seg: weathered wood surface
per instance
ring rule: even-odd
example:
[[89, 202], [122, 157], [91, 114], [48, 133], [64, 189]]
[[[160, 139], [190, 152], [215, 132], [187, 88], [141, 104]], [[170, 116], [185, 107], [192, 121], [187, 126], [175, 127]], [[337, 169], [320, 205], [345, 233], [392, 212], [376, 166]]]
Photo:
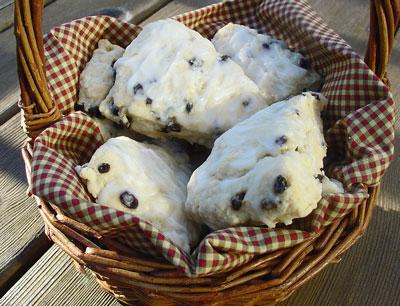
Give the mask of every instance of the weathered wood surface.
[[[27, 188], [24, 165], [20, 152], [25, 136], [20, 127], [19, 113], [0, 126], [0, 235], [1, 239], [0, 246], [0, 296], [39, 258], [51, 245], [43, 233], [43, 223], [40, 217], [34, 201], [26, 196], [25, 192]], [[131, 18], [137, 21], [141, 21], [168, 1], [110, 1], [93, 1], [82, 2], [81, 6], [73, 5], [74, 0], [59, 0], [46, 7], [45, 16], [58, 16], [51, 20], [47, 19], [46, 27], [79, 17], [91, 14], [97, 9], [111, 6], [115, 3], [131, 10]], [[15, 112], [12, 106], [17, 100], [19, 92], [15, 90], [7, 91], [4, 86], [10, 82], [16, 87], [17, 83], [9, 79], [16, 69], [14, 52], [0, 56], [0, 125], [1, 123], [1, 110], [9, 117]], [[14, 44], [14, 38], [7, 38], [10, 33], [6, 32], [0, 33], [0, 51], [3, 47], [7, 48]], [[2, 69], [7, 66], [8, 72]], [[4, 42], [9, 44], [2, 44]]]
[[[43, 23], [44, 32], [48, 31], [53, 27], [72, 20], [96, 13], [97, 10], [110, 7], [120, 7], [126, 9], [130, 13], [132, 22], [137, 23], [143, 20], [171, 0], [87, 0], [83, 1], [67, 0], [58, 0], [46, 6]], [[0, 33], [0, 52], [1, 56], [0, 63], [0, 125], [18, 112], [18, 108], [16, 104], [19, 94], [19, 88], [16, 69], [15, 40], [12, 27]]]
[[0, 305], [5, 306], [30, 306], [35, 305], [42, 306], [56, 305], [75, 306], [79, 305], [86, 306], [120, 306], [121, 304], [115, 299], [100, 289], [95, 280], [93, 275], [89, 272], [83, 274], [76, 271], [69, 257], [60, 249], [54, 245], [46, 253], [15, 285], [12, 290], [6, 293], [0, 300]]
[[[339, 264], [330, 266], [281, 305], [395, 305], [400, 299], [400, 236], [397, 229], [400, 225], [399, 176], [400, 170], [399, 147], [399, 118], [395, 126], [397, 130], [397, 140], [395, 156], [391, 167], [383, 180], [381, 195], [375, 215], [365, 236], [347, 253]], [[7, 294], [0, 302], [1, 305], [7, 297], [8, 305], [18, 305], [33, 302], [32, 296], [37, 295], [36, 300], [41, 305], [61, 305], [55, 298], [60, 289], [66, 287], [62, 294], [65, 305], [79, 301], [81, 305], [94, 305], [83, 291], [86, 283], [73, 268], [49, 252], [42, 258], [46, 264], [40, 261], [21, 280]], [[340, 34], [360, 53], [364, 51], [368, 34], [368, 2], [363, 0], [339, 0], [335, 1], [321, 0], [310, 0], [314, 7], [334, 30]], [[400, 35], [397, 39], [389, 71], [393, 91], [398, 110], [400, 99]], [[146, 22], [174, 15], [191, 9], [196, 5], [203, 5], [208, 4], [198, 1], [182, 1], [172, 2], [149, 18]], [[58, 264], [61, 274], [52, 280], [52, 274], [46, 277], [46, 266], [56, 267], [57, 261], [65, 263]], [[75, 275], [73, 286], [68, 286], [70, 278], [64, 278], [65, 275]], [[112, 298], [106, 305], [119, 305]], [[34, 282], [38, 275], [43, 275], [40, 282]], [[99, 288], [91, 287], [93, 292], [99, 294]], [[31, 294], [27, 293], [32, 288], [39, 288]], [[16, 122], [12, 128], [16, 129]]]
[[25, 272], [46, 250], [50, 244], [45, 238], [43, 234], [43, 223], [37, 210], [35, 202], [27, 197], [25, 193], [27, 186], [25, 179], [25, 173], [24, 164], [20, 153], [20, 149], [26, 136], [19, 126], [20, 122], [19, 114], [0, 127], [0, 235], [1, 239], [0, 246], [0, 294], [6, 290], [15, 279]]
[[[347, 252], [339, 264], [331, 265], [289, 298], [283, 305], [303, 306], [320, 305], [328, 306], [349, 305], [400, 305], [400, 236], [399, 232], [400, 222], [400, 157], [400, 118], [400, 35], [397, 35], [389, 69], [389, 75], [396, 104], [396, 142], [394, 159], [383, 180], [378, 205], [368, 230], [358, 243]], [[368, 36], [369, 24], [369, 9], [368, 2], [363, 0], [341, 0], [337, 1], [319, 0], [308, 0], [333, 29], [349, 42], [352, 47], [362, 55], [365, 50]]]
[[[12, 0], [0, 0], [0, 32], [1, 32], [7, 29], [13, 25], [14, 20], [13, 15], [14, 5], [14, 1]], [[45, 5], [49, 4], [51, 2], [56, 1], [54, 0], [46, 0], [44, 1]]]

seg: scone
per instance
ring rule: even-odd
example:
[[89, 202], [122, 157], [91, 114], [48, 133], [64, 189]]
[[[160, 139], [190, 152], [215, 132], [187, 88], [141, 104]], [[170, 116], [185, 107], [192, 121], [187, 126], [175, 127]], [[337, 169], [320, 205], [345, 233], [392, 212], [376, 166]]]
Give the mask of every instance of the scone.
[[100, 111], [107, 118], [119, 122], [138, 132], [154, 138], [163, 138], [169, 136], [185, 139], [192, 143], [198, 143], [211, 146], [215, 138], [230, 127], [268, 105], [262, 96], [256, 84], [245, 75], [240, 67], [228, 57], [216, 52], [212, 43], [198, 33], [188, 28], [181, 23], [170, 19], [157, 21], [146, 25], [138, 36], [127, 48], [123, 56], [115, 63], [116, 81], [108, 96], [100, 105]]
[[94, 51], [93, 55], [80, 75], [80, 79], [79, 83], [80, 87], [78, 104], [83, 106], [86, 112], [95, 117], [101, 117], [98, 107], [99, 103], [105, 98], [114, 83], [115, 73], [113, 66], [115, 61], [122, 56], [124, 49], [117, 45], [111, 44], [107, 39], [101, 39], [98, 44], [98, 48]]
[[206, 224], [215, 230], [237, 225], [266, 225], [273, 228], [278, 223], [290, 224], [294, 218], [304, 217], [315, 209], [323, 191], [322, 181], [326, 179], [323, 172], [323, 159], [326, 154], [326, 146], [322, 132], [320, 113], [323, 106], [322, 96], [312, 93], [305, 93], [284, 101], [278, 102], [246, 119], [223, 134], [216, 140], [210, 156], [192, 175], [188, 184], [188, 196], [185, 206], [189, 216]]
[[247, 76], [257, 84], [262, 94], [269, 104], [286, 98], [289, 96], [301, 93], [303, 88], [310, 88], [320, 80], [319, 75], [311, 69], [309, 62], [299, 53], [289, 50], [287, 44], [268, 35], [258, 34], [256, 30], [241, 25], [229, 23], [218, 31], [215, 35], [212, 41], [217, 51], [229, 57], [242, 68]]
[[76, 167], [77, 174], [86, 182], [88, 191], [96, 199], [96, 203], [129, 213], [150, 222], [160, 230], [169, 239], [186, 251], [190, 252], [190, 245], [195, 243], [197, 239], [197, 230], [194, 224], [187, 219], [184, 212], [184, 204], [186, 197], [186, 187], [190, 174], [187, 155], [177, 151], [173, 152], [171, 148], [163, 148], [149, 144], [144, 144], [123, 136], [110, 139], [99, 147], [87, 164]]

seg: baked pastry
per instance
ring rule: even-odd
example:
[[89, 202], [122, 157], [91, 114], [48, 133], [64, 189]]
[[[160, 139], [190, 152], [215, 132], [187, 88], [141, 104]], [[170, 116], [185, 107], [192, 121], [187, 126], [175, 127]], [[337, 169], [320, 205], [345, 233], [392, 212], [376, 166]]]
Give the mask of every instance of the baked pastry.
[[107, 118], [121, 123], [138, 132], [154, 138], [162, 138], [169, 136], [185, 139], [192, 143], [198, 143], [211, 146], [214, 139], [224, 131], [268, 105], [254, 82], [248, 78], [237, 64], [224, 55], [217, 53], [212, 43], [198, 33], [176, 21], [169, 19], [154, 22], [146, 25], [138, 36], [127, 48], [123, 56], [115, 63], [116, 75], [115, 84], [106, 98], [100, 105], [100, 111]]
[[[323, 190], [322, 181], [326, 179], [323, 172], [323, 159], [326, 154], [326, 146], [322, 132], [322, 124], [320, 116], [324, 98], [314, 93], [304, 93], [290, 99], [276, 103], [239, 123], [218, 138], [208, 158], [192, 175], [188, 184], [188, 196], [185, 206], [189, 216], [208, 225], [215, 230], [237, 225], [266, 225], [273, 228], [278, 223], [291, 224], [293, 219], [306, 216], [316, 207]], [[342, 191], [339, 185], [337, 191]]]
[[229, 23], [218, 31], [215, 35], [212, 41], [217, 51], [228, 56], [241, 67], [247, 76], [257, 84], [262, 94], [269, 104], [286, 98], [289, 96], [301, 93], [303, 88], [310, 88], [320, 80], [319, 74], [312, 70], [310, 63], [299, 53], [290, 50], [285, 42], [263, 34], [258, 34], [256, 30], [237, 24]]
[[114, 83], [115, 73], [113, 66], [115, 61], [122, 56], [124, 49], [117, 45], [111, 44], [107, 39], [101, 39], [98, 44], [98, 48], [94, 50], [93, 55], [80, 75], [80, 79], [79, 83], [80, 87], [78, 104], [83, 106], [86, 112], [95, 117], [101, 117], [98, 107], [99, 103], [105, 98]]
[[76, 167], [76, 171], [86, 183], [88, 191], [96, 199], [96, 203], [128, 213], [150, 222], [155, 226], [168, 238], [185, 251], [190, 252], [190, 245], [196, 242], [198, 233], [195, 224], [186, 218], [184, 211], [184, 204], [186, 197], [186, 187], [190, 174], [187, 155], [171, 148], [162, 148], [156, 145], [140, 143], [127, 137], [112, 138], [99, 147], [87, 164]]

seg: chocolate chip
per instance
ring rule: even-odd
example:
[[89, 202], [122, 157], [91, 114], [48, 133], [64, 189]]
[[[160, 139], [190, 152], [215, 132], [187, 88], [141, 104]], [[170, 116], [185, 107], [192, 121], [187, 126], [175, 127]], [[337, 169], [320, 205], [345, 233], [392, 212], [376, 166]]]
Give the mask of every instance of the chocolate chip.
[[320, 181], [320, 183], [322, 183], [322, 182], [324, 178], [325, 177], [321, 174], [319, 174], [316, 176], [314, 177]]
[[185, 108], [187, 113], [190, 113], [193, 107], [193, 104], [189, 102], [187, 103]]
[[250, 101], [248, 100], [246, 100], [242, 102], [242, 104], [245, 108], [246, 107], [250, 104]]
[[284, 135], [280, 137], [275, 140], [275, 143], [281, 146], [287, 142], [288, 138]]
[[105, 173], [109, 172], [110, 168], [110, 165], [107, 163], [102, 163], [102, 164], [98, 166], [98, 169], [99, 173]]
[[176, 117], [172, 117], [170, 118], [168, 123], [161, 131], [166, 133], [173, 132], [180, 132], [182, 128], [182, 126], [176, 121]]
[[263, 199], [260, 204], [262, 209], [264, 210], [268, 210], [277, 208], [278, 206], [276, 202], [265, 199]]
[[281, 175], [278, 175], [276, 178], [273, 188], [274, 188], [274, 192], [279, 194], [284, 192], [288, 187], [288, 184], [286, 178]]
[[295, 110], [296, 115], [300, 116], [300, 113], [298, 109]]
[[146, 105], [148, 105], [152, 104], [153, 100], [151, 98], [147, 97], [146, 100]]
[[222, 55], [219, 59], [219, 61], [223, 62], [227, 61], [230, 57], [229, 55]]
[[234, 196], [231, 199], [231, 205], [232, 209], [237, 211], [240, 210], [241, 206], [242, 206], [244, 197], [246, 193], [245, 192], [241, 192], [239, 193], [238, 193]]
[[198, 68], [202, 66], [203, 65], [203, 61], [200, 59], [198, 59], [194, 57], [192, 58], [188, 61], [189, 65], [193, 68]]
[[115, 105], [113, 99], [111, 99], [111, 102], [109, 104], [109, 108], [112, 114], [116, 116], [118, 116], [119, 112], [119, 110], [118, 106]]
[[296, 153], [297, 152], [299, 151], [299, 147], [297, 146], [295, 149]]
[[266, 49], [270, 49], [270, 44], [268, 43], [264, 43], [263, 42], [262, 47]]
[[299, 67], [300, 67], [307, 70], [311, 68], [311, 65], [309, 61], [304, 58], [301, 58], [299, 62]]
[[138, 201], [136, 197], [131, 193], [127, 191], [124, 191], [120, 196], [120, 200], [122, 204], [128, 208], [136, 209], [138, 206]]
[[143, 90], [143, 86], [139, 83], [138, 83], [134, 86], [133, 91], [135, 96], [139, 91]]
[[101, 119], [104, 119], [104, 117], [100, 111], [98, 106], [93, 106], [89, 108], [87, 112], [89, 115], [89, 116]]

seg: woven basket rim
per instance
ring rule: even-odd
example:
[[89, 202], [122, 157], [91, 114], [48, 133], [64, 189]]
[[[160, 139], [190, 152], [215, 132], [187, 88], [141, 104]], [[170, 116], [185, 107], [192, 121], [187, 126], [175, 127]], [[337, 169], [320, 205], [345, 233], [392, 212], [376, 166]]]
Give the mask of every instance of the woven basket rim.
[[[293, 247], [258, 256], [249, 263], [229, 272], [198, 278], [189, 278], [175, 269], [171, 264], [145, 259], [117, 243], [106, 238], [91, 228], [68, 217], [57, 207], [36, 196], [35, 199], [44, 222], [47, 236], [66, 252], [75, 262], [79, 270], [83, 271], [85, 267], [94, 272], [100, 285], [123, 302], [127, 303], [156, 301], [166, 303], [170, 301], [205, 303], [218, 300], [221, 304], [243, 302], [244, 297], [250, 304], [260, 302], [275, 302], [283, 300], [330, 263], [340, 260], [340, 256], [361, 237], [370, 222], [379, 192], [379, 184], [368, 189], [370, 197], [349, 213], [321, 230], [313, 237]], [[46, 127], [60, 119], [61, 115], [49, 96], [43, 65], [43, 45], [41, 27], [43, 8], [43, 0], [16, 0], [16, 31], [17, 41], [22, 114], [28, 138], [22, 150], [28, 181], [30, 179], [32, 156], [32, 140]], [[393, 38], [399, 23], [399, 0], [392, 1], [390, 8], [380, 0], [371, 0], [371, 29], [366, 58], [366, 62], [384, 82], [388, 83], [386, 76], [386, 69], [393, 43]], [[26, 29], [29, 40], [20, 35], [21, 29]], [[28, 88], [38, 84], [34, 96]], [[39, 113], [34, 112], [35, 107], [39, 109]], [[259, 280], [267, 275], [267, 280]], [[37, 65], [34, 69], [28, 65]], [[32, 75], [31, 71], [39, 72]]]

